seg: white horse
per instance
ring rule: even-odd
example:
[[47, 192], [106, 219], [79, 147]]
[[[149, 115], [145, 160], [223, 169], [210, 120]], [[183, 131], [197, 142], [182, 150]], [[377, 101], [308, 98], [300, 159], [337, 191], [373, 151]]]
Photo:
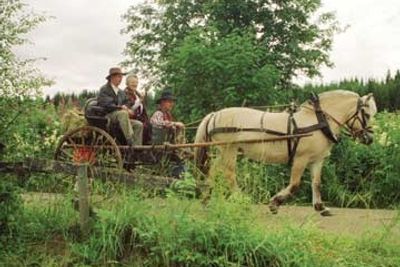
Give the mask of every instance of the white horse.
[[[208, 141], [218, 141], [237, 142], [231, 145], [218, 147], [222, 161], [218, 168], [222, 170], [231, 190], [238, 190], [235, 175], [237, 152], [241, 151], [243, 155], [255, 160], [268, 163], [291, 163], [291, 169], [290, 184], [271, 198], [269, 208], [275, 214], [280, 206], [288, 197], [294, 193], [299, 186], [303, 172], [308, 167], [311, 173], [312, 179], [313, 205], [315, 210], [324, 215], [330, 215], [329, 209], [324, 206], [320, 195], [321, 177], [321, 171], [325, 158], [329, 156], [333, 144], [337, 142], [336, 137], [340, 134], [341, 128], [346, 128], [353, 137], [359, 139], [361, 143], [368, 144], [372, 143], [373, 133], [369, 126], [370, 119], [376, 114], [377, 110], [374, 98], [371, 94], [361, 97], [353, 92], [341, 90], [323, 92], [317, 96], [313, 96], [310, 100], [302, 104], [297, 112], [293, 113], [284, 112], [278, 113], [264, 112], [248, 108], [227, 108], [207, 115], [202, 121], [197, 130], [195, 143], [200, 143]], [[310, 132], [311, 136], [279, 141], [259, 143], [236, 143], [240, 140], [261, 139], [275, 136]], [[204, 167], [207, 159], [207, 148], [195, 148], [195, 160], [200, 168]]]

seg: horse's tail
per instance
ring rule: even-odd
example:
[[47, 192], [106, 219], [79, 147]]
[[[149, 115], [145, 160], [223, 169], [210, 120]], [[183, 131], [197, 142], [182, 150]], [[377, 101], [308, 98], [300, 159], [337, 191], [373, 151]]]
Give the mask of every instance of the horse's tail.
[[[205, 174], [207, 174], [209, 169], [208, 162], [208, 148], [209, 147], [206, 146], [202, 147], [196, 147], [194, 150], [194, 160], [197, 167]], [[213, 113], [210, 113], [204, 118], [197, 129], [196, 135], [195, 138], [195, 143], [203, 143], [209, 141], [208, 139], [208, 135], [207, 130], [209, 122], [213, 115]]]

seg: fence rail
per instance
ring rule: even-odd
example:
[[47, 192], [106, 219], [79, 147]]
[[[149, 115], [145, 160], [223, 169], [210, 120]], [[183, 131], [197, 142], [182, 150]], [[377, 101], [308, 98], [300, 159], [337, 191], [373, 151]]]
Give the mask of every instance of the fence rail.
[[137, 173], [130, 173], [123, 170], [110, 169], [90, 166], [86, 164], [73, 164], [52, 160], [27, 158], [26, 160], [18, 162], [4, 162], [0, 161], [0, 173], [15, 173], [16, 175], [23, 176], [28, 175], [33, 172], [63, 173], [66, 174], [76, 176], [77, 182], [77, 186], [79, 197], [79, 219], [82, 239], [87, 238], [90, 231], [89, 220], [90, 209], [88, 183], [89, 177], [106, 181], [120, 182], [129, 185], [137, 185], [147, 187], [163, 189], [173, 183], [176, 179], [169, 177], [160, 176]]
[[[130, 185], [140, 185], [165, 188], [177, 179], [173, 179], [175, 178], [156, 175], [152, 175], [135, 172], [128, 172], [124, 170], [118, 170], [109, 168], [95, 167], [90, 166], [88, 169], [88, 175], [96, 179], [100, 179], [104, 181], [121, 182]], [[17, 162], [4, 162], [0, 161], [0, 173], [14, 173], [18, 175], [26, 175], [33, 172], [58, 173], [62, 173], [70, 175], [78, 176], [79, 168], [80, 165], [52, 160], [27, 158], [23, 161]]]

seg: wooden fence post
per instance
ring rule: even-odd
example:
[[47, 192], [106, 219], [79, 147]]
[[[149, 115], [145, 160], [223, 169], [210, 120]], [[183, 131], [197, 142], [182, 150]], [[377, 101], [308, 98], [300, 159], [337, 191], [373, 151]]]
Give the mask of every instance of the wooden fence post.
[[78, 166], [78, 181], [79, 203], [80, 225], [82, 235], [83, 239], [87, 237], [89, 233], [89, 203], [88, 182], [87, 171], [88, 167], [87, 164], [83, 164]]

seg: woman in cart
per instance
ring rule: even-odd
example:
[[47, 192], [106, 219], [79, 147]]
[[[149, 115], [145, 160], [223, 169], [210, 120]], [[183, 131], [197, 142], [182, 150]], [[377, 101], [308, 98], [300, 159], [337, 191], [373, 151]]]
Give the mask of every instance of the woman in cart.
[[129, 74], [126, 79], [126, 84], [125, 93], [127, 97], [128, 101], [128, 107], [134, 112], [130, 114], [130, 119], [142, 121], [143, 125], [143, 144], [151, 144], [151, 137], [150, 124], [149, 120], [144, 103], [145, 101], [145, 96], [141, 95], [137, 90], [138, 84], [138, 77], [134, 74]]

